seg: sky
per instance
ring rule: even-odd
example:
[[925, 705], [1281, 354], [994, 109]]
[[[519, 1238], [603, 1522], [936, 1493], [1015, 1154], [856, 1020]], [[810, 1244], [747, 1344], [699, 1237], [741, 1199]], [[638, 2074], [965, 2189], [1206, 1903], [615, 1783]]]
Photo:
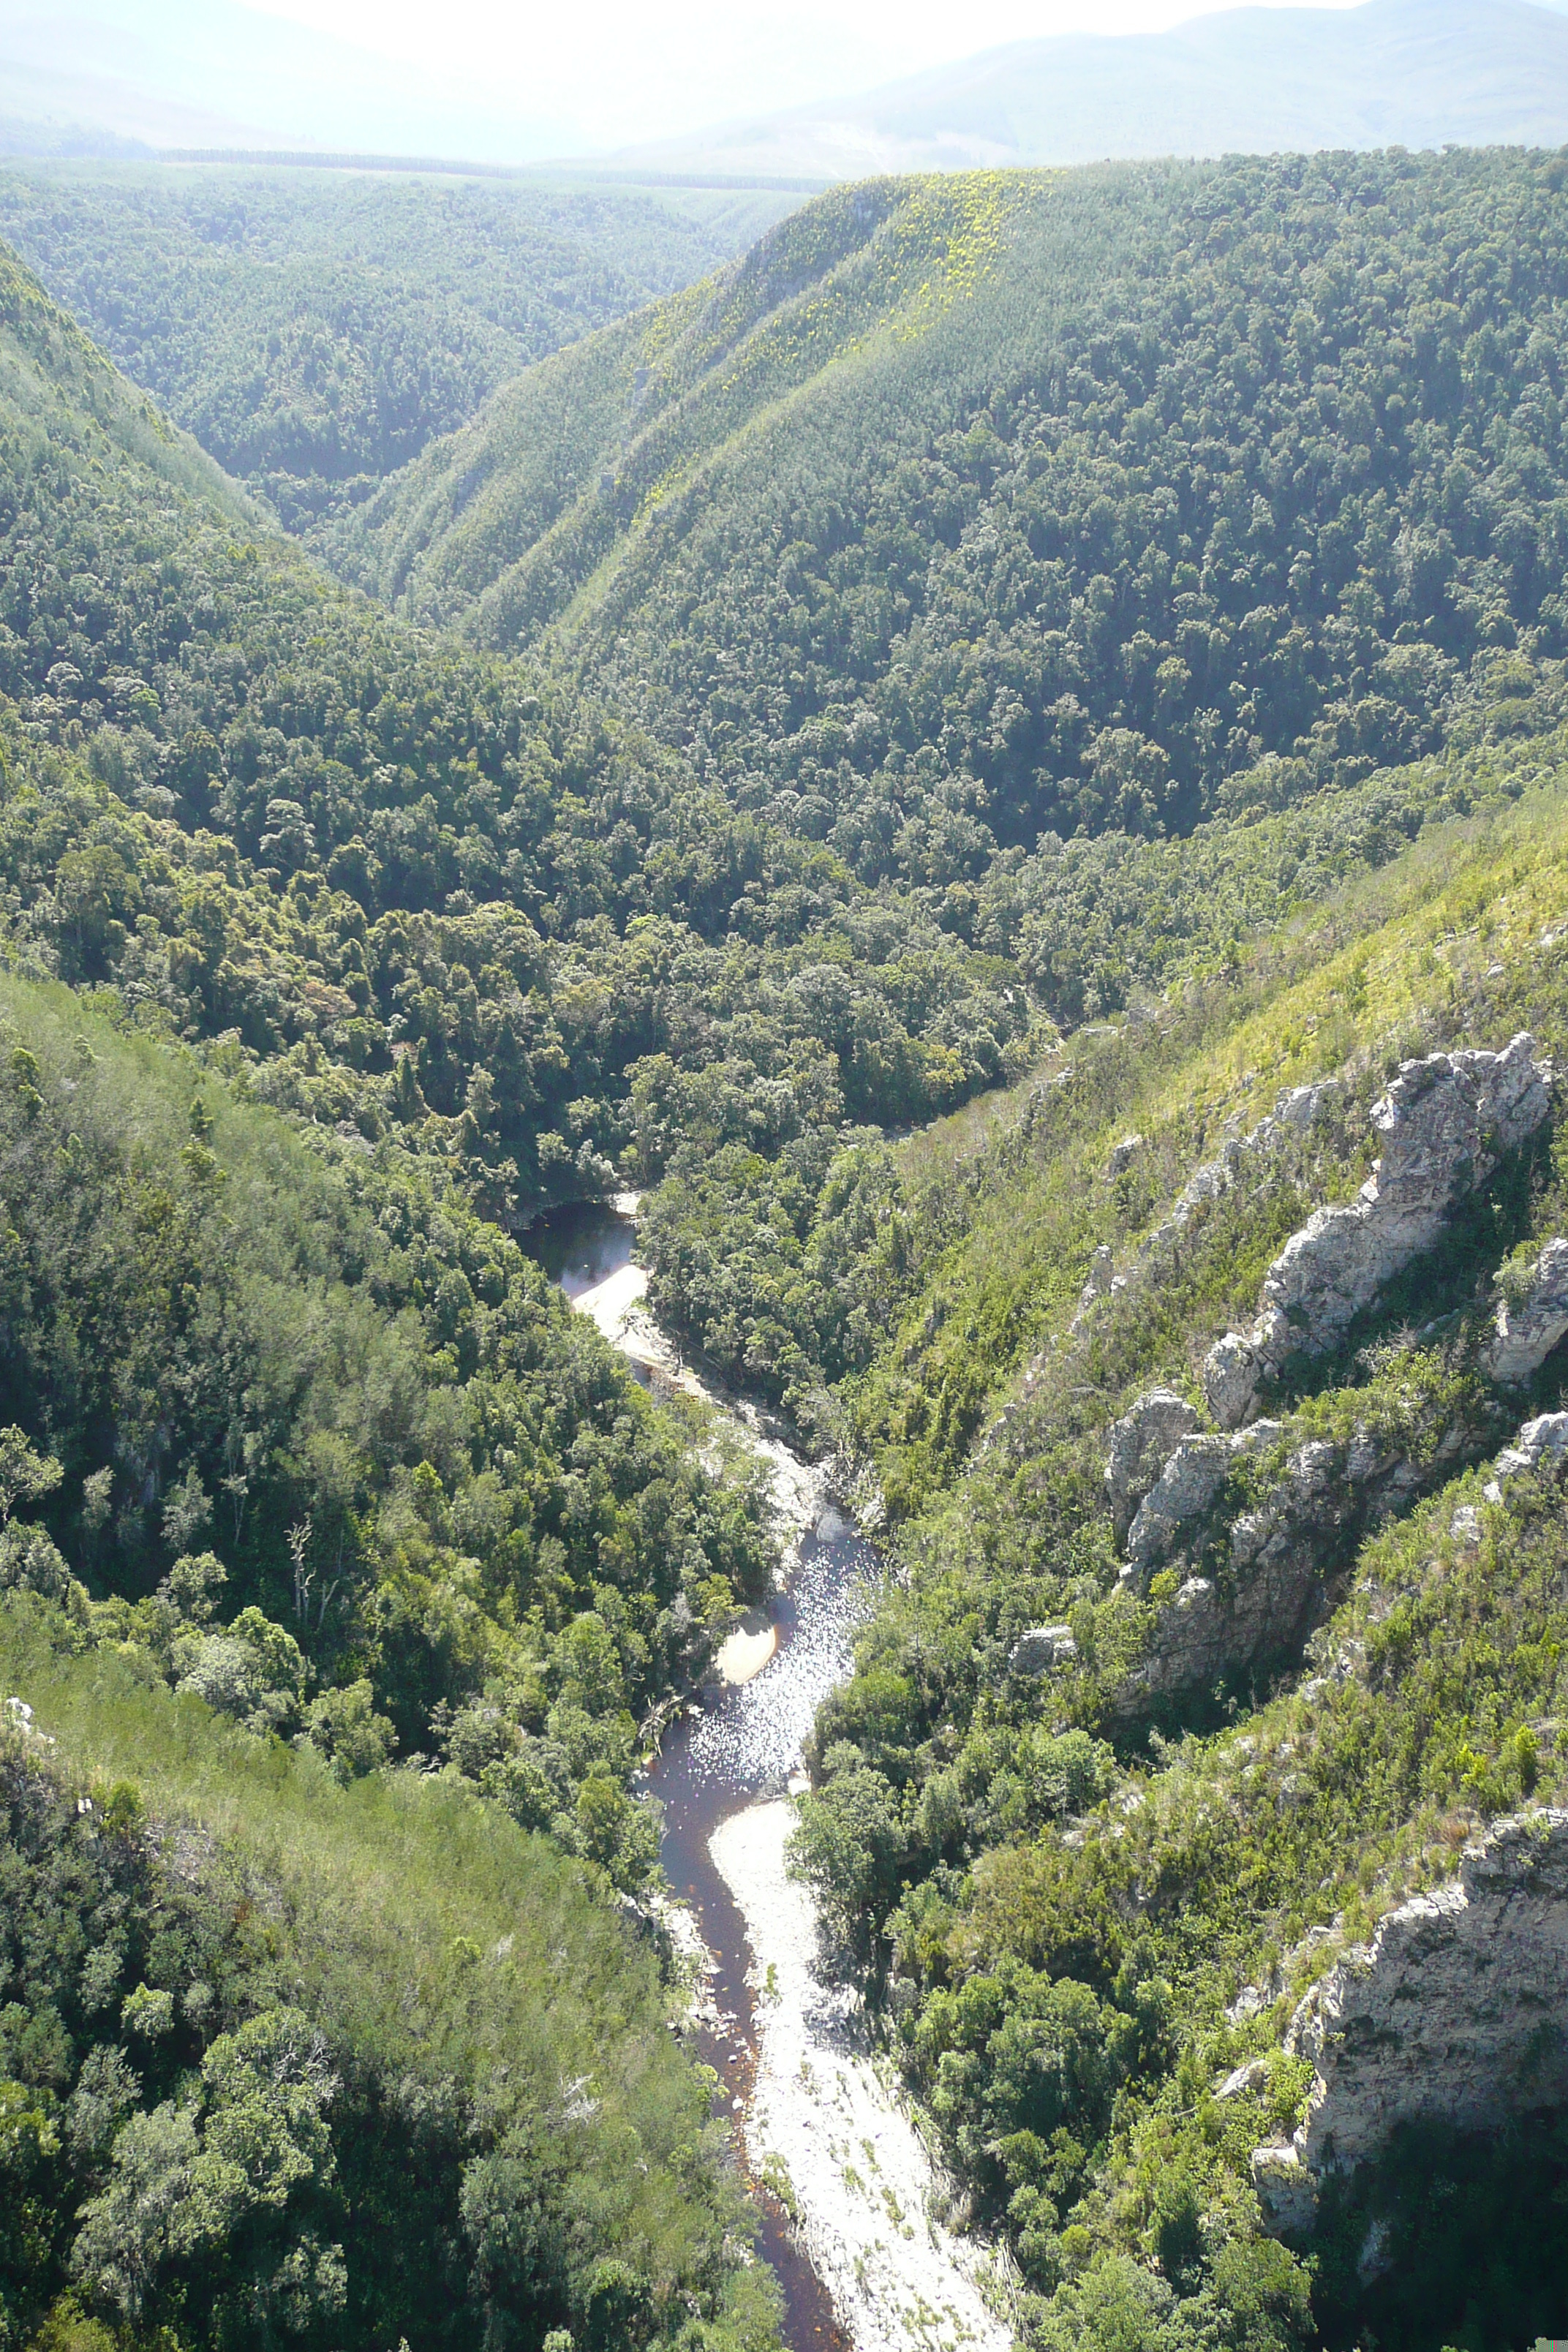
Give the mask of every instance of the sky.
[[[973, 0], [958, 11], [949, 0], [858, 0], [858, 5], [746, 5], [746, 0], [255, 0], [263, 10], [468, 86], [493, 107], [500, 101], [574, 131], [580, 152], [675, 135], [717, 122], [851, 93], [1015, 39], [1069, 32], [1127, 33], [1154, 31], [1215, 10], [1228, 0]], [[1354, 0], [1313, 0], [1319, 5], [1354, 5]]]

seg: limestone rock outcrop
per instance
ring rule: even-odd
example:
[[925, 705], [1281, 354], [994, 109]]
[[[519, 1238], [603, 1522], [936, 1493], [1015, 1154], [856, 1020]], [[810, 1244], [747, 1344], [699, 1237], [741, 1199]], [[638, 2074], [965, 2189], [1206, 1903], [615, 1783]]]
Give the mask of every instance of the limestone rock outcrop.
[[1300, 2003], [1286, 2039], [1287, 2050], [1311, 2059], [1316, 2074], [1304, 2121], [1289, 2145], [1257, 2150], [1252, 2172], [1264, 2209], [1282, 2235], [1306, 2233], [1322, 2179], [1375, 2159], [1398, 2125], [1428, 2118], [1464, 2132], [1497, 2129], [1513, 2116], [1568, 2103], [1568, 1811], [1542, 1809], [1500, 1821], [1466, 1851], [1454, 1881], [1402, 1905], [1383, 1920], [1370, 1944], [1352, 1948]]
[[1145, 1595], [1160, 1570], [1173, 1570], [1183, 1580], [1159, 1609], [1149, 1650], [1122, 1686], [1113, 1709], [1122, 1720], [1133, 1719], [1153, 1701], [1209, 1686], [1220, 1676], [1279, 1655], [1302, 1641], [1328, 1601], [1331, 1579], [1363, 1532], [1404, 1510], [1417, 1495], [1447, 1481], [1460, 1460], [1480, 1449], [1486, 1432], [1460, 1421], [1444, 1432], [1429, 1458], [1418, 1465], [1360, 1428], [1341, 1443], [1316, 1437], [1295, 1446], [1253, 1506], [1226, 1519], [1216, 1505], [1238, 1459], [1273, 1445], [1284, 1433], [1280, 1423], [1261, 1421], [1233, 1435], [1183, 1437], [1136, 1514], [1128, 1536], [1121, 1587]]
[[1118, 1543], [1124, 1543], [1137, 1511], [1180, 1443], [1198, 1427], [1197, 1411], [1172, 1389], [1157, 1388], [1140, 1396], [1126, 1414], [1111, 1425], [1104, 1481]]
[[1511, 1478], [1543, 1465], [1559, 1465], [1568, 1453], [1568, 1412], [1538, 1415], [1523, 1424], [1512, 1444], [1499, 1454], [1491, 1477], [1483, 1490], [1488, 1501], [1500, 1501], [1503, 1488]]
[[1482, 1354], [1482, 1365], [1491, 1378], [1504, 1383], [1521, 1383], [1530, 1380], [1568, 1331], [1568, 1239], [1555, 1238], [1546, 1243], [1539, 1254], [1525, 1294], [1515, 1305], [1502, 1299], [1496, 1312], [1496, 1337]]
[[1320, 1209], [1287, 1244], [1264, 1279], [1258, 1318], [1248, 1333], [1227, 1335], [1212, 1349], [1204, 1367], [1205, 1391], [1215, 1418], [1225, 1428], [1237, 1428], [1256, 1411], [1259, 1388], [1295, 1355], [1321, 1356], [1339, 1347], [1354, 1318], [1412, 1259], [1436, 1244], [1457, 1203], [1491, 1175], [1505, 1154], [1527, 1141], [1548, 1116], [1551, 1065], [1536, 1061], [1531, 1035], [1521, 1032], [1501, 1054], [1466, 1050], [1406, 1063], [1370, 1116], [1383, 1141], [1383, 1154], [1354, 1203]]
[[1040, 1675], [1077, 1660], [1078, 1646], [1069, 1626], [1064, 1622], [1026, 1629], [1013, 1644], [1008, 1660], [1010, 1671], [1022, 1675]]

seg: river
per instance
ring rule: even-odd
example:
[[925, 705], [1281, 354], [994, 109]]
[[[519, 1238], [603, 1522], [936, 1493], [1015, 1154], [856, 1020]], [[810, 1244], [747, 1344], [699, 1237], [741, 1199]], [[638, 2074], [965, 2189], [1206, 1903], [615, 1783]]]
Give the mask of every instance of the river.
[[878, 1555], [831, 1496], [826, 1481], [745, 1402], [712, 1396], [646, 1312], [644, 1274], [635, 1262], [635, 1196], [609, 1204], [574, 1204], [538, 1222], [523, 1244], [648, 1384], [702, 1396], [766, 1462], [787, 1542], [782, 1586], [720, 1651], [714, 1679], [670, 1727], [643, 1785], [663, 1806], [661, 1862], [676, 1898], [689, 1910], [704, 1951], [705, 1992], [695, 2015], [700, 2052], [720, 2079], [715, 2099], [734, 2123], [740, 2160], [759, 2216], [759, 2250], [781, 2282], [788, 2352], [1006, 2352], [1013, 2337], [989, 2310], [980, 2255], [941, 2224], [937, 2175], [888, 2068], [874, 2049], [855, 1998], [820, 1959], [810, 1895], [786, 1874], [784, 1846], [793, 1822], [792, 1791], [805, 1787], [801, 1750], [819, 1704], [852, 1670], [854, 1633], [870, 1612], [880, 1570]]

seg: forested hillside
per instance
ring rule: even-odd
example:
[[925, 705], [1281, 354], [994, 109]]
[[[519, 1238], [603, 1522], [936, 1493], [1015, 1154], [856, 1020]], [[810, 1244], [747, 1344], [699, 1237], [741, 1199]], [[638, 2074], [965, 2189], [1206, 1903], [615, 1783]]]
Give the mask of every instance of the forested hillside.
[[363, 511], [376, 585], [493, 645], [542, 642], [752, 803], [819, 835], [859, 874], [956, 887], [952, 928], [999, 845], [1032, 846], [1038, 832], [1183, 830], [1261, 761], [1277, 799], [1432, 747], [1477, 649], [1516, 643], [1561, 649], [1563, 464], [1559, 425], [1565, 250], [1561, 158], [1453, 152], [882, 182], [826, 196], [782, 226], [711, 295], [693, 292], [534, 370]]
[[[388, 996], [384, 1022], [366, 946], [378, 916], [322, 870], [315, 806], [274, 790], [289, 761], [351, 807], [366, 772], [401, 800], [400, 749], [454, 802], [491, 773], [539, 838], [587, 808], [571, 791], [627, 758], [604, 726], [544, 703], [512, 667], [442, 655], [315, 574], [9, 259], [0, 291], [7, 646], [0, 786], [8, 838], [0, 1020], [0, 2342], [63, 2347], [509, 2343], [763, 2351], [776, 2340], [775, 2296], [709, 2118], [709, 2081], [677, 2044], [647, 1896], [657, 1874], [657, 1821], [627, 1790], [653, 1717], [770, 1580], [776, 1541], [757, 1476], [690, 1413], [658, 1408], [509, 1236], [515, 1165], [479, 1176], [498, 1100], [519, 1121], [533, 1067], [583, 1083], [548, 1011], [558, 924], [468, 895], [432, 799], [417, 794], [434, 861], [404, 905], [425, 947], [466, 940], [485, 1000], [458, 1066], [455, 1124], [427, 1107], [421, 1052]], [[226, 782], [262, 792], [254, 856], [238, 846]], [[543, 1049], [490, 1082], [496, 1022]], [[453, 992], [425, 967], [431, 1023], [445, 1024]], [[568, 1186], [603, 1184], [584, 1132], [573, 1170]], [[614, 958], [621, 939], [595, 901], [591, 940]], [[376, 870], [362, 838], [352, 878], [370, 894]]]
[[[819, 199], [777, 228], [724, 279], [585, 341], [523, 377], [362, 510], [364, 576], [405, 606], [499, 646], [521, 641], [646, 725], [758, 818], [817, 839], [867, 886], [907, 890], [948, 938], [1009, 961], [1058, 1021], [1103, 1013], [1169, 961], [1149, 929], [1211, 920], [1210, 951], [1270, 912], [1276, 887], [1321, 888], [1289, 849], [1248, 899], [1187, 892], [1127, 847], [1359, 789], [1378, 771], [1471, 739], [1489, 699], [1529, 727], [1539, 664], [1563, 648], [1563, 303], [1567, 266], [1561, 158], [1453, 152], [874, 183]], [[723, 1360], [802, 1400], [816, 1376], [864, 1361], [866, 1316], [833, 1306], [795, 1270], [816, 1219], [838, 1213], [793, 1139], [771, 1169], [736, 1147], [715, 1167], [708, 1129], [653, 1214], [665, 1307]], [[730, 1244], [752, 1234], [780, 1261], [769, 1297], [752, 1296]]]
[[468, 417], [502, 383], [547, 353], [726, 261], [795, 200], [752, 193], [593, 191], [276, 170], [13, 167], [0, 176], [0, 230], [58, 299], [138, 383], [231, 474], [268, 499], [289, 529], [308, 533]]
[[0, 1678], [31, 1690], [46, 1735], [9, 1712], [0, 1733], [0, 2325], [6, 2343], [71, 2352], [210, 2346], [531, 2345], [763, 2352], [777, 2343], [771, 2280], [743, 2259], [746, 2213], [709, 2114], [707, 2084], [672, 2040], [658, 1969], [560, 1857], [453, 1785], [401, 1774], [342, 1787], [320, 1760], [247, 1736], [191, 1696], [172, 1699], [111, 1644], [75, 1655], [59, 1617], [11, 1600], [0, 1612]]
[[[851, 1679], [821, 1709], [795, 1852], [847, 1973], [935, 2127], [964, 2214], [1014, 2264], [1010, 2323], [1030, 2352], [1512, 2352], [1560, 2323], [1568, 2064], [1552, 2031], [1567, 1896], [1561, 1754], [1568, 1210], [1564, 1171], [1568, 198], [1563, 157], [1454, 152], [875, 182], [805, 206], [720, 273], [538, 360], [332, 527], [333, 579], [125, 381], [16, 259], [0, 261], [0, 1678], [37, 1706], [2, 1727], [8, 1845], [0, 1870], [0, 2347], [155, 2352], [279, 2343], [763, 2352], [776, 2321], [692, 2071], [666, 2041], [657, 1966], [610, 1906], [653, 1927], [657, 1825], [627, 1785], [649, 1728], [773, 1574], [764, 1496], [697, 1406], [654, 1403], [518, 1246], [539, 1208], [637, 1183], [652, 1306], [682, 1348], [778, 1404], [879, 1516], [892, 1565]], [[419, 299], [388, 319], [425, 336], [437, 299], [500, 333], [474, 227], [426, 274], [427, 194], [385, 215]], [[235, 410], [295, 414], [294, 346], [282, 332]], [[268, 312], [249, 261], [213, 281], [238, 348]], [[88, 214], [63, 205], [59, 253], [88, 261]], [[1418, 1975], [1436, 1918], [1447, 1977]]]

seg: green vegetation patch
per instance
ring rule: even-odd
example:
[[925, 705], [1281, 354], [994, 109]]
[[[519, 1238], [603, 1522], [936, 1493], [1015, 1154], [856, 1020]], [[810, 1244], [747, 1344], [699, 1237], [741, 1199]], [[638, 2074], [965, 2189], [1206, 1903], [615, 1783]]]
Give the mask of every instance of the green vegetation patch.
[[58, 1612], [13, 1601], [0, 1611], [0, 1683], [29, 1694], [34, 1727], [0, 1731], [0, 2119], [6, 2194], [0, 2231], [0, 2305], [8, 2341], [140, 2346], [467, 2344], [482, 2336], [535, 2347], [563, 2327], [576, 2345], [760, 2347], [775, 2341], [772, 2283], [744, 2263], [745, 2214], [708, 2116], [708, 2084], [670, 2039], [658, 1966], [544, 1843], [512, 1829], [454, 1781], [397, 1776], [342, 1788], [313, 1753], [294, 1757], [154, 1686], [138, 1657], [100, 1649], [77, 1657]]

